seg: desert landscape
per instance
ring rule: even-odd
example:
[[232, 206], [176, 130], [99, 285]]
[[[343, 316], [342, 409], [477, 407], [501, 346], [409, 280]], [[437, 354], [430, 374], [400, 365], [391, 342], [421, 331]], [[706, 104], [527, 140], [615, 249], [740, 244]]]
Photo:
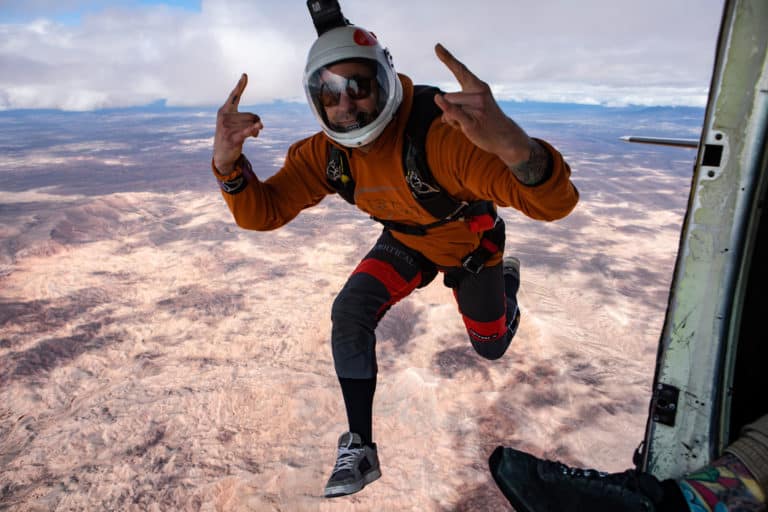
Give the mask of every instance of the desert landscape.
[[[656, 355], [695, 155], [691, 150], [625, 144], [617, 139], [624, 134], [697, 137], [703, 109], [625, 109], [505, 104], [505, 109], [530, 133], [556, 144], [569, 162], [582, 200], [570, 217], [554, 223], [537, 223], [512, 210], [501, 210], [507, 225], [507, 252], [522, 260], [521, 327], [505, 357], [487, 362], [472, 351], [451, 293], [439, 280], [393, 307], [377, 329], [380, 373], [374, 409], [374, 432], [382, 465], [382, 478], [354, 496], [326, 500], [321, 493], [334, 461], [336, 437], [347, 428], [343, 404], [333, 368], [329, 339], [331, 301], [379, 233], [380, 227], [337, 197], [329, 197], [279, 231], [260, 233], [241, 230], [233, 222], [209, 169], [215, 112], [187, 109], [132, 109], [98, 113], [0, 112], [0, 315], [0, 510], [27, 511], [133, 510], [268, 511], [512, 511], [487, 471], [487, 458], [499, 443], [572, 464], [616, 472], [632, 466], [632, 454], [643, 437]], [[254, 106], [268, 128], [245, 149], [262, 179], [277, 171], [288, 143], [315, 131], [306, 105]]]

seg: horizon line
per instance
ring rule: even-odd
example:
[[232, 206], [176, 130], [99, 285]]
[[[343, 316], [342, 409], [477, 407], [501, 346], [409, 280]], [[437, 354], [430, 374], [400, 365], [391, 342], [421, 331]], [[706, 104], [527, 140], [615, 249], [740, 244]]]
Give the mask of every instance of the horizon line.
[[[166, 99], [161, 99], [143, 104], [104, 107], [91, 109], [69, 109], [50, 107], [34, 107], [8, 108], [0, 106], [0, 114], [23, 113], [48, 113], [79, 114], [132, 111], [178, 111], [201, 110], [205, 111], [218, 109], [220, 105], [207, 104], [191, 105], [168, 105]], [[533, 105], [571, 107], [593, 108], [609, 110], [666, 109], [681, 109], [704, 110], [706, 106], [661, 103], [657, 104], [633, 103], [620, 104], [585, 102], [503, 99], [496, 99], [499, 104]], [[263, 102], [243, 104], [239, 108], [244, 109], [286, 106], [308, 106], [305, 99], [275, 99], [269, 102]], [[309, 107], [307, 113], [311, 113]]]

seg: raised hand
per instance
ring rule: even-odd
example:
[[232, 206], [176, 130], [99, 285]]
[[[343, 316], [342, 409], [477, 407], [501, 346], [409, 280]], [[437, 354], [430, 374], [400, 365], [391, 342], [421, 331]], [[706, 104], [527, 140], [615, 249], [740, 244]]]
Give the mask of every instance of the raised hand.
[[260, 119], [256, 114], [244, 112], [238, 112], [239, 103], [248, 81], [247, 75], [243, 74], [235, 87], [230, 94], [227, 100], [218, 110], [214, 143], [214, 165], [220, 173], [226, 175], [233, 171], [235, 163], [241, 154], [245, 140], [249, 137], [257, 137], [263, 126]]
[[511, 119], [505, 115], [495, 100], [488, 84], [481, 80], [440, 44], [436, 44], [435, 51], [438, 57], [455, 76], [461, 87], [461, 92], [449, 93], [435, 96], [435, 102], [443, 111], [442, 120], [457, 129], [461, 130], [475, 145], [484, 150], [495, 154], [511, 167], [528, 160], [530, 153], [530, 140], [526, 133]]

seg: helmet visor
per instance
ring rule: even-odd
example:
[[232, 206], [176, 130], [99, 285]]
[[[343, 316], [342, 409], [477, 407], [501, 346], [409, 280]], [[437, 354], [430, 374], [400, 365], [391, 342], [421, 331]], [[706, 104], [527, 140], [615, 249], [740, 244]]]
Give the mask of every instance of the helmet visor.
[[368, 59], [350, 59], [320, 67], [309, 76], [307, 83], [310, 98], [322, 122], [333, 131], [344, 133], [359, 129], [373, 122], [384, 108], [389, 95], [389, 82], [386, 71], [378, 62]]
[[334, 74], [321, 84], [318, 94], [318, 99], [323, 107], [328, 107], [337, 106], [341, 99], [341, 94], [345, 94], [352, 100], [361, 100], [369, 98], [373, 91], [374, 86], [376, 85], [374, 77], [355, 75], [349, 77], [345, 77]]

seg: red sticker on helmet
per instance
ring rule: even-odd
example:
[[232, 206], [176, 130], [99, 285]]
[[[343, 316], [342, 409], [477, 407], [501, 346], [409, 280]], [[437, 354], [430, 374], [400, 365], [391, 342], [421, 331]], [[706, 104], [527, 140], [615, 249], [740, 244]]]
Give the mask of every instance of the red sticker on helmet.
[[376, 38], [370, 33], [366, 31], [361, 29], [357, 29], [354, 33], [353, 38], [356, 44], [363, 46], [375, 46], [377, 43]]

